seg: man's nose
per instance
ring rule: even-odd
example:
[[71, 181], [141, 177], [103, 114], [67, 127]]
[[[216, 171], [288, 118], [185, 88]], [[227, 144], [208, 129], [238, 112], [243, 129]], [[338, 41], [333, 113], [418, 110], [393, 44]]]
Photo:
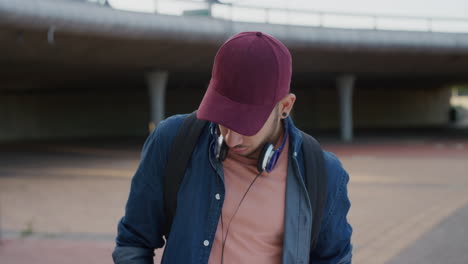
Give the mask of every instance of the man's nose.
[[229, 129], [228, 129], [225, 136], [225, 141], [228, 147], [234, 147], [238, 145], [241, 145], [243, 141], [243, 137], [241, 134], [237, 133], [236, 132]]

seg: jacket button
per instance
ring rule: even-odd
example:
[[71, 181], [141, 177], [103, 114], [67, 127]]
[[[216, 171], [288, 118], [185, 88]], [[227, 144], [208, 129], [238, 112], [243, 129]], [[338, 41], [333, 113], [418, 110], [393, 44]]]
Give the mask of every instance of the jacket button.
[[219, 193], [218, 192], [215, 196], [216, 201], [217, 200], [221, 200], [219, 199], [221, 198]]
[[204, 240], [203, 245], [205, 246], [209, 246], [210, 242], [208, 240]]

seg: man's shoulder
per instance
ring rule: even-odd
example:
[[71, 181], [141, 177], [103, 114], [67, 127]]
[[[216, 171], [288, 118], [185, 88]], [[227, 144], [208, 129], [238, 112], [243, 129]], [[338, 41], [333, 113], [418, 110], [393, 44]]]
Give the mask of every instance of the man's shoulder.
[[173, 133], [173, 132], [178, 130], [182, 124], [189, 114], [178, 114], [169, 117], [161, 121], [158, 125], [156, 129], [159, 133]]
[[171, 144], [175, 138], [180, 127], [185, 119], [189, 114], [178, 114], [169, 117], [161, 121], [148, 137], [143, 147], [144, 148], [151, 146], [157, 146], [163, 149], [168, 149]]
[[341, 162], [337, 156], [331, 152], [323, 150], [324, 155], [325, 163], [327, 174], [329, 179], [328, 182], [333, 185], [337, 187], [347, 183], [349, 179], [349, 177], [343, 166]]
[[338, 157], [333, 153], [325, 150], [323, 150], [323, 153], [326, 165], [332, 167], [342, 167], [342, 164]]

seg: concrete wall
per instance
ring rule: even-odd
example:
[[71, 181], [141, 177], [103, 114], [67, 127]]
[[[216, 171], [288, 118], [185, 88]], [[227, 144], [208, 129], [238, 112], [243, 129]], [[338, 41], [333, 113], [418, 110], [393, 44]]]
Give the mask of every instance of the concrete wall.
[[108, 136], [136, 136], [145, 135], [148, 131], [149, 110], [147, 93], [130, 91], [110, 92], [106, 91], [100, 92], [93, 91], [53, 92], [42, 91], [37, 93], [0, 94], [0, 141], [6, 141], [25, 139], [37, 139]]
[[[355, 86], [353, 100], [353, 119], [355, 128], [387, 128], [392, 127], [396, 128], [430, 126], [438, 126], [448, 124], [451, 91], [450, 88], [424, 89], [405, 89], [401, 88], [385, 89], [361, 89]], [[292, 91], [297, 95], [297, 100], [295, 108], [294, 118], [296, 122], [301, 128], [310, 130], [325, 129], [338, 129], [340, 123], [339, 108], [339, 101], [337, 89], [305, 89], [303, 88]]]
[[[63, 92], [51, 92], [43, 91], [32, 93], [20, 93], [0, 94], [0, 141], [7, 141], [25, 139], [74, 138], [114, 136], [147, 136], [150, 117], [149, 98], [147, 88], [112, 91], [78, 90]], [[450, 88], [425, 89], [389, 88], [361, 89], [357, 85], [353, 96], [354, 111], [353, 116], [355, 128], [438, 126], [448, 124], [448, 116], [451, 92]], [[293, 118], [299, 127], [306, 130], [339, 129], [339, 109], [337, 89], [332, 87], [316, 88], [301, 87], [293, 90], [297, 97]], [[181, 113], [187, 113], [197, 109], [208, 83], [203, 80], [194, 85], [189, 82], [182, 84], [171, 84], [166, 94], [166, 116]]]
[[202, 86], [197, 88], [189, 87], [184, 88], [182, 87], [172, 89], [172, 88], [167, 91], [166, 96], [166, 116], [170, 116], [176, 114], [186, 113], [190, 113], [198, 109], [200, 103], [203, 97], [204, 93], [206, 89], [206, 86]]
[[[361, 89], [355, 86], [353, 101], [354, 111], [353, 115], [355, 128], [384, 128], [393, 127], [397, 128], [447, 125], [448, 121], [450, 105], [451, 89], [446, 87], [426, 89], [392, 88], [370, 88]], [[339, 101], [337, 89], [332, 87], [316, 88], [301, 87], [292, 91], [298, 96], [293, 114], [293, 118], [298, 126], [307, 130], [338, 129], [340, 124], [339, 107]], [[168, 90], [166, 101], [166, 110], [168, 116], [179, 113], [187, 113], [197, 109], [207, 86], [197, 85], [196, 87], [184, 86], [175, 87]]]

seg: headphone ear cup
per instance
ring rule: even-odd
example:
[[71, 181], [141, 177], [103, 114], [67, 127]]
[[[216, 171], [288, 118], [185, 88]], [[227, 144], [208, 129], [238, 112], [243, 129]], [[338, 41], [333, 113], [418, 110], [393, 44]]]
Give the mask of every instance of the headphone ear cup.
[[223, 140], [223, 142], [220, 149], [219, 158], [220, 161], [224, 161], [226, 159], [229, 149], [229, 148], [225, 142]]
[[229, 148], [225, 142], [223, 136], [221, 135], [216, 138], [214, 146], [214, 154], [217, 160], [219, 161], [223, 161], [226, 159]]
[[271, 155], [272, 157], [271, 153], [274, 149], [274, 148], [273, 144], [269, 143], [268, 143], [266, 144], [265, 144], [259, 156], [257, 165], [257, 169], [259, 173], [263, 173], [268, 167], [268, 163], [270, 162]]

